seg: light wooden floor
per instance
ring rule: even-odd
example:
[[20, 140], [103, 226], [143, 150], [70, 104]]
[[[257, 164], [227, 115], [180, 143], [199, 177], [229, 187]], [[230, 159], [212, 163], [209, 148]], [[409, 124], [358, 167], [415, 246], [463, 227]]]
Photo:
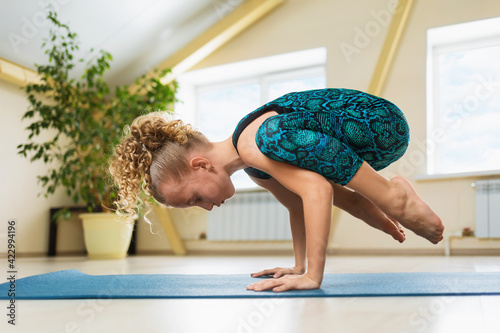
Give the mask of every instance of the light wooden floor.
[[[367, 332], [399, 333], [422, 332], [456, 333], [465, 332], [500, 332], [500, 296], [463, 297], [359, 297], [355, 298], [251, 299], [101, 300], [63, 300], [17, 301], [17, 327], [7, 325], [6, 304], [2, 302], [0, 332], [49, 332], [53, 333], [76, 332], [204, 332], [230, 333], [270, 332], [274, 333]], [[17, 266], [20, 277], [66, 269], [78, 269], [87, 274], [145, 274], [160, 273], [183, 274], [247, 274], [265, 268], [292, 265], [292, 257], [232, 257], [196, 256], [179, 257], [167, 256], [137, 256], [123, 260], [91, 261], [84, 258], [59, 257], [54, 259], [42, 258], [17, 258]], [[325, 272], [332, 273], [444, 271], [500, 271], [500, 257], [349, 257], [329, 256]]]

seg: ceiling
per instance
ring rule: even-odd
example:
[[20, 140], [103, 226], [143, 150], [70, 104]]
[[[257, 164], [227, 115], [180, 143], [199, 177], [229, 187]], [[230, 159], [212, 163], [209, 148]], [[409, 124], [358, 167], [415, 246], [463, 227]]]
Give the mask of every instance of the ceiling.
[[[88, 51], [92, 48], [110, 52], [114, 58], [109, 71], [105, 77], [110, 86], [130, 84], [139, 76], [148, 72], [201, 33], [221, 19], [244, 1], [242, 0], [72, 0], [0, 0], [0, 57], [34, 70], [34, 64], [45, 64], [48, 60], [41, 47], [44, 38], [48, 36], [50, 25], [45, 19], [48, 12], [47, 8], [57, 11], [60, 21], [69, 25], [72, 31], [79, 35], [80, 50], [76, 58], [85, 58], [85, 62], [95, 56]], [[81, 75], [82, 67], [76, 67], [75, 76]]]

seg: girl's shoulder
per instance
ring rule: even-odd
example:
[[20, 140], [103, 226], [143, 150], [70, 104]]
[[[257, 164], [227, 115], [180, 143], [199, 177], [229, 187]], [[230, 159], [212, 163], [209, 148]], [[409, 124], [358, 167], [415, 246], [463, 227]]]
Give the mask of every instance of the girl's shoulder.
[[263, 123], [266, 120], [271, 117], [278, 115], [278, 113], [274, 111], [270, 111], [263, 114], [258, 117], [245, 127], [239, 136], [236, 147], [241, 159], [248, 165], [255, 168], [259, 169], [263, 166], [262, 164], [267, 158], [259, 149], [256, 143], [256, 134], [259, 128]]

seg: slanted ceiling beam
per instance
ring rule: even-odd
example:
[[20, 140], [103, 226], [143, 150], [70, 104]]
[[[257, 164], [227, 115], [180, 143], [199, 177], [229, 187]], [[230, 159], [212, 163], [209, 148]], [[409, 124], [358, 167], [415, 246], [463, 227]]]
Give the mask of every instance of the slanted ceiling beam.
[[284, 2], [284, 0], [247, 0], [236, 8], [229, 14], [174, 54], [161, 63], [158, 67], [161, 70], [169, 68], [172, 72], [162, 79], [162, 83], [166, 84], [172, 81], [178, 75], [190, 69], [209, 55], [223, 45]]
[[36, 83], [40, 82], [38, 74], [34, 71], [14, 63], [0, 57], [0, 79], [6, 81], [10, 82], [22, 87], [30, 83]]
[[391, 68], [406, 25], [409, 18], [414, 0], [399, 0], [398, 6], [397, 6], [390, 25], [381, 51], [374, 71], [367, 92], [374, 95], [379, 96], [384, 88], [388, 75]]

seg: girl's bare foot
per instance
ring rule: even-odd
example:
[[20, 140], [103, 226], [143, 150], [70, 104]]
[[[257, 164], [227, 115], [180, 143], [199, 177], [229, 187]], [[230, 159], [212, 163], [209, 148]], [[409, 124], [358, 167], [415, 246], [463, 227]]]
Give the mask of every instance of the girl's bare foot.
[[383, 213], [378, 206], [359, 193], [330, 181], [334, 190], [334, 205], [366, 223], [371, 226], [388, 234], [401, 243], [406, 239], [404, 232], [400, 224]]
[[[391, 231], [391, 233], [390, 233], [396, 240], [400, 241], [400, 243], [404, 242], [405, 239], [406, 241], [406, 236], [404, 232], [404, 230], [400, 223], [393, 219], [389, 217], [385, 217], [388, 219], [392, 222]], [[397, 231], [397, 234], [394, 230], [394, 227]], [[388, 233], [390, 232], [385, 231]], [[401, 236], [402, 234], [402, 238]]]
[[361, 208], [359, 218], [369, 225], [386, 233], [392, 236], [396, 240], [401, 243], [405, 241], [406, 237], [404, 232], [400, 224], [395, 220], [386, 216], [382, 211], [369, 200], [365, 199], [363, 202], [363, 208]]
[[410, 229], [418, 235], [428, 240], [432, 243], [436, 244], [443, 239], [443, 235], [444, 227], [439, 217], [417, 194], [411, 185], [403, 178], [399, 177], [395, 177], [389, 182], [392, 184], [396, 194], [395, 208], [390, 210], [395, 213], [391, 215], [406, 228]]

